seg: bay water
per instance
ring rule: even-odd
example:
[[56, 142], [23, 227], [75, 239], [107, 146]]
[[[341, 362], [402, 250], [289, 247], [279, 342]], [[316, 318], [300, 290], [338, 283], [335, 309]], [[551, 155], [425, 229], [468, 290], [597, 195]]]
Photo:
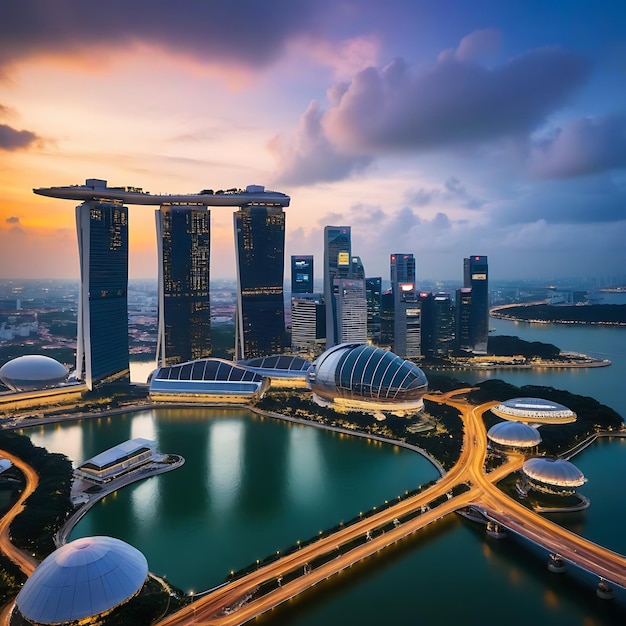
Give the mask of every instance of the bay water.
[[[76, 528], [70, 538], [103, 533], [121, 538], [145, 552], [151, 570], [185, 589], [203, 589], [221, 582], [228, 571], [254, 562], [437, 476], [433, 467], [423, 457], [402, 449], [260, 417], [243, 410], [159, 410], [26, 430], [35, 443], [66, 454], [77, 463], [127, 438], [142, 436], [156, 440], [161, 451], [183, 454], [187, 461], [183, 468], [124, 489], [97, 505]], [[482, 528], [452, 515], [383, 553], [352, 568], [257, 620], [260, 625], [288, 624], [303, 626], [322, 624], [494, 624], [525, 625], [533, 622], [560, 625], [600, 626], [626, 623], [626, 610], [620, 601], [599, 601], [593, 590], [567, 575], [549, 574], [544, 563], [519, 543], [486, 538]], [[626, 403], [622, 390], [626, 369], [626, 328], [529, 324], [491, 319], [495, 332], [554, 344], [563, 349], [611, 359], [613, 365], [605, 368], [465, 371], [453, 373], [460, 379], [475, 383], [488, 377], [500, 378], [517, 385], [546, 385], [594, 397], [626, 416]], [[589, 480], [580, 491], [591, 499], [591, 508], [580, 513], [556, 516], [552, 519], [599, 543], [626, 555], [623, 521], [626, 517], [626, 440], [601, 440], [573, 459]]]

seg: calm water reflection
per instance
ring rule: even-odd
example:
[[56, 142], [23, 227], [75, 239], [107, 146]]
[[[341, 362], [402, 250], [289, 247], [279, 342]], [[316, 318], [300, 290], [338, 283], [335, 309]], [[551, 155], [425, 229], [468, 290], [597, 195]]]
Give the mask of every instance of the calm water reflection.
[[130, 437], [145, 437], [156, 440], [161, 451], [180, 453], [187, 459], [183, 468], [124, 489], [98, 504], [78, 525], [70, 538], [99, 534], [113, 535], [131, 543], [147, 555], [151, 569], [186, 589], [201, 589], [220, 583], [231, 569], [237, 569], [328, 528], [438, 476], [432, 465], [418, 454], [396, 447], [275, 420], [236, 410], [155, 410], [107, 419], [85, 420], [80, 424], [48, 426], [30, 434], [34, 443], [65, 454], [78, 462]]

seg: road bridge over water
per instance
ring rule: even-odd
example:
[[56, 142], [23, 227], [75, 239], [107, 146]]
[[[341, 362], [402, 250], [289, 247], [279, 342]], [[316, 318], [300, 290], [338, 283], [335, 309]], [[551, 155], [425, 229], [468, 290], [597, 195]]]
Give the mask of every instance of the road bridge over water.
[[[476, 406], [469, 404], [462, 395], [467, 389], [440, 395], [430, 393], [429, 400], [457, 407], [464, 425], [464, 441], [460, 456], [454, 467], [431, 487], [315, 541], [258, 568], [246, 575], [227, 583], [198, 599], [183, 609], [159, 622], [159, 626], [170, 626], [186, 624], [210, 624], [232, 626], [245, 623], [374, 554], [453, 512], [471, 505], [490, 519], [585, 570], [615, 585], [626, 588], [626, 558], [589, 541], [547, 520], [521, 505], [498, 489], [496, 485], [502, 478], [521, 468], [525, 457], [513, 454], [499, 467], [488, 473], [484, 470], [487, 451], [487, 438], [482, 415], [497, 403], [491, 402]], [[28, 559], [20, 565], [29, 575], [35, 567], [33, 561]], [[17, 562], [20, 554], [10, 556]]]
[[[160, 622], [160, 626], [171, 626], [185, 624], [208, 624], [235, 626], [247, 622], [370, 556], [414, 533], [450, 513], [471, 505], [482, 512], [486, 517], [536, 543], [550, 552], [557, 552], [566, 560], [613, 584], [626, 588], [626, 558], [589, 541], [549, 521], [521, 505], [498, 489], [495, 484], [512, 472], [520, 469], [524, 460], [523, 455], [511, 455], [505, 463], [489, 473], [484, 471], [488, 440], [482, 415], [498, 403], [490, 402], [475, 407], [460, 397], [467, 389], [442, 395], [429, 395], [430, 400], [459, 408], [464, 427], [464, 440], [462, 452], [456, 465], [432, 487], [302, 548], [223, 586]], [[463, 485], [467, 488], [462, 493], [452, 496], [450, 491]], [[448, 496], [438, 506], [430, 508], [430, 502]], [[322, 561], [319, 566], [311, 567], [316, 560]]]

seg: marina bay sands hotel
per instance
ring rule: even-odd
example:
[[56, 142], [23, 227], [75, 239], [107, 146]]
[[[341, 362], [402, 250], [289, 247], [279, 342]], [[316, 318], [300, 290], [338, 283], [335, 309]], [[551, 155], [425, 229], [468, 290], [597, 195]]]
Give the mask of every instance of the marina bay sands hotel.
[[80, 284], [76, 365], [76, 376], [90, 388], [108, 382], [129, 380], [128, 318], [127, 304], [128, 268], [128, 204], [155, 205], [159, 265], [158, 272], [158, 325], [157, 364], [162, 365], [185, 362], [211, 354], [209, 276], [210, 264], [210, 207], [237, 207], [234, 217], [237, 281], [235, 360], [281, 353], [285, 339], [283, 290], [284, 264], [285, 216], [283, 208], [289, 205], [290, 197], [252, 184], [246, 188], [223, 191], [204, 190], [197, 194], [173, 195], [155, 195], [133, 187], [107, 187], [107, 180], [89, 179], [82, 185], [33, 189], [35, 194], [82, 202], [75, 208], [80, 262]]

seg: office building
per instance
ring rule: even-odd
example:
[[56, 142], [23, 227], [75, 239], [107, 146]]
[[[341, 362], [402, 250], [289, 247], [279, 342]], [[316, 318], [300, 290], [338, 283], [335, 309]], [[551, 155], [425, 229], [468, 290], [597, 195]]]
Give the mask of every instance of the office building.
[[398, 253], [390, 255], [391, 288], [393, 296], [394, 321], [393, 328], [393, 350], [395, 354], [404, 357], [416, 357], [421, 355], [421, 306], [416, 296], [415, 287], [415, 260], [413, 254], [405, 254]]
[[464, 288], [472, 288], [470, 323], [470, 339], [472, 352], [476, 354], [487, 354], [489, 323], [488, 265], [486, 256], [477, 255], [464, 259]]
[[314, 273], [313, 264], [314, 260], [312, 255], [297, 255], [291, 257], [291, 294], [309, 294], [313, 293], [313, 287]]
[[381, 324], [382, 302], [382, 277], [372, 277], [366, 279], [367, 324], [367, 337], [368, 341], [376, 345], [380, 345], [381, 339]]
[[467, 352], [472, 351], [471, 334], [471, 327], [470, 322], [471, 318], [472, 292], [471, 288], [461, 288], [456, 290], [455, 323], [455, 343], [457, 351]]
[[432, 330], [432, 341], [433, 355], [437, 357], [446, 357], [454, 351], [455, 333], [455, 311], [453, 303], [449, 293], [440, 292], [433, 295], [432, 302], [433, 317]]
[[337, 314], [337, 343], [367, 343], [367, 304], [364, 279], [334, 278], [334, 292]]
[[301, 294], [291, 298], [291, 347], [293, 352], [301, 352], [315, 357], [324, 350], [326, 339], [326, 309], [322, 294]]
[[100, 384], [113, 381], [126, 382], [130, 381], [127, 299], [128, 273], [128, 209], [120, 203], [90, 200], [76, 207], [76, 220], [79, 252], [81, 281], [79, 300], [76, 375], [90, 389]]
[[393, 294], [391, 289], [387, 289], [381, 295], [381, 331], [380, 346], [391, 349], [393, 345], [394, 333], [394, 307]]
[[155, 211], [159, 265], [158, 286], [159, 310], [157, 352], [157, 363], [161, 366], [185, 362], [209, 356], [211, 352], [210, 303], [209, 283], [210, 265], [210, 213], [205, 206], [164, 206]]
[[234, 215], [235, 239], [238, 284], [236, 318], [235, 359], [240, 360], [281, 353], [285, 345], [285, 328], [283, 290], [284, 268], [285, 214], [279, 204], [255, 204], [243, 205]]
[[365, 273], [364, 266], [359, 256], [352, 256], [351, 259], [350, 278], [357, 279], [365, 280]]
[[335, 286], [334, 282], [335, 278], [348, 278], [351, 267], [351, 228], [347, 226], [326, 226], [324, 230], [324, 297], [326, 305], [326, 348], [338, 344], [338, 325], [336, 299], [334, 292]]

